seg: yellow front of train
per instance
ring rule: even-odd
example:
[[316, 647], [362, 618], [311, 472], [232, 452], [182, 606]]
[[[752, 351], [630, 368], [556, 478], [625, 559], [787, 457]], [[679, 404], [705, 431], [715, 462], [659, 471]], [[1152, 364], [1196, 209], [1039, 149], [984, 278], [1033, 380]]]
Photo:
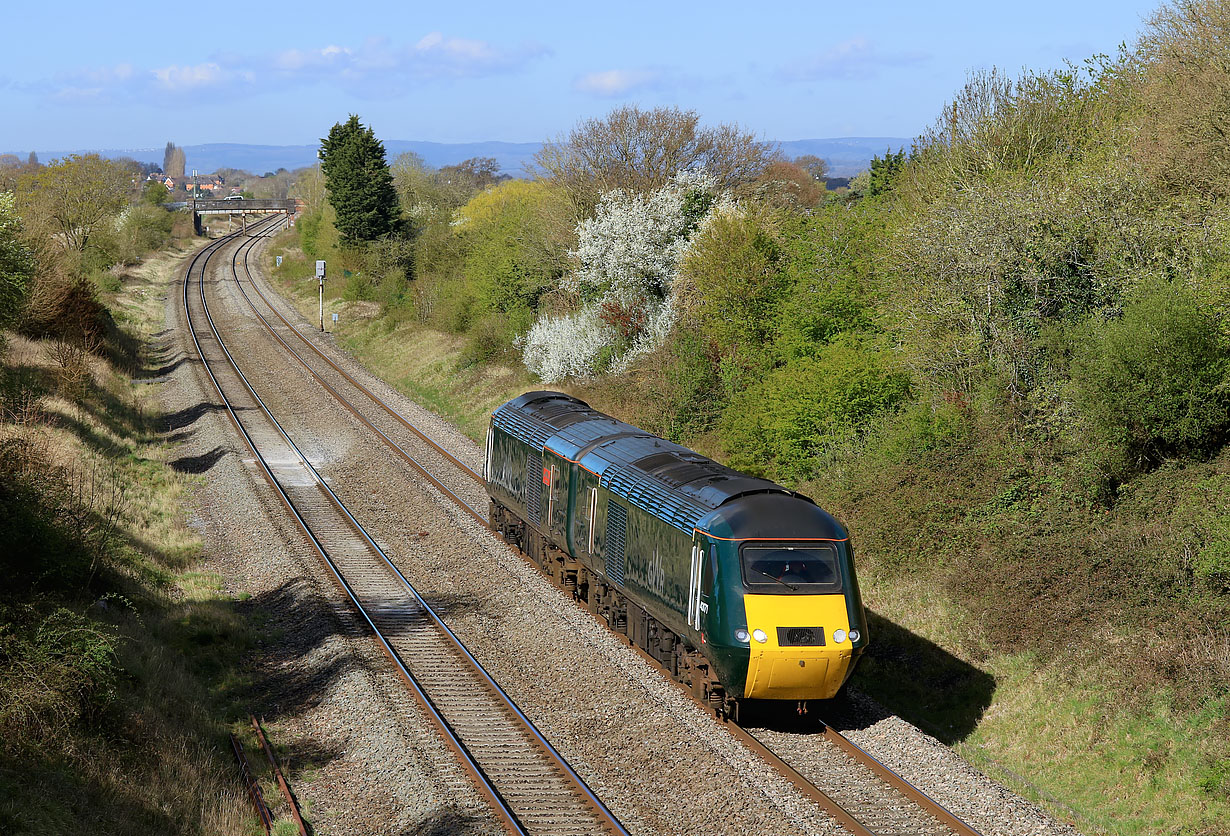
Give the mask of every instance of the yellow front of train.
[[865, 617], [854, 583], [846, 544], [838, 542], [748, 543], [740, 548], [749, 657], [743, 696], [749, 699], [788, 700], [832, 699], [836, 695], [849, 676], [863, 648], [866, 631]]
[[850, 627], [844, 595], [796, 595], [745, 594], [744, 599], [750, 641], [747, 677], [743, 697], [754, 699], [795, 700], [830, 699], [836, 695], [852, 670], [855, 643], [862, 638], [858, 627]]

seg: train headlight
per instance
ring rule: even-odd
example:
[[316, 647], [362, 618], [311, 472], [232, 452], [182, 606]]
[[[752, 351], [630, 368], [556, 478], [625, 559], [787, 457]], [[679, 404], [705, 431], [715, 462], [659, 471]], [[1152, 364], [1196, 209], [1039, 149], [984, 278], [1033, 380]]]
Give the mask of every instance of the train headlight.
[[833, 631], [832, 637], [834, 641], [839, 644], [845, 642], [847, 634], [845, 630], [839, 628]]
[[752, 634], [756, 641], [760, 643], [765, 643], [767, 640], [767, 634], [761, 629], [755, 629]]
[[861, 633], [856, 629], [851, 629], [849, 632], [849, 637], [851, 642], [858, 642], [861, 637]]
[[750, 635], [748, 631], [744, 629], [738, 629], [735, 633], [736, 640], [742, 643], [748, 643], [750, 640]]

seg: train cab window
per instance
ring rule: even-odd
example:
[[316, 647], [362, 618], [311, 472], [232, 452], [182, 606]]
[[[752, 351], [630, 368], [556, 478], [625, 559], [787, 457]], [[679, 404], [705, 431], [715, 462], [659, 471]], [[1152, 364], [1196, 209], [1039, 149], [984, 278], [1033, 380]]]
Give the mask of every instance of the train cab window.
[[772, 594], [802, 593], [807, 594], [828, 594], [840, 592], [842, 587], [838, 565], [838, 552], [835, 544], [810, 544], [806, 546], [744, 546], [741, 551], [742, 568], [745, 585], [749, 591]]

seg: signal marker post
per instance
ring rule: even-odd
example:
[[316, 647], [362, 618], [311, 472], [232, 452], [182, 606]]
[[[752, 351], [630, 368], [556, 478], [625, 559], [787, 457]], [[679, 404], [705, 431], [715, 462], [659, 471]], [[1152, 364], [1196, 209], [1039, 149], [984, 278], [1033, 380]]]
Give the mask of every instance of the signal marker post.
[[316, 275], [319, 281], [319, 300], [320, 322], [320, 329], [323, 334], [324, 331], [323, 304], [323, 289], [326, 276], [326, 262], [323, 260], [316, 260]]

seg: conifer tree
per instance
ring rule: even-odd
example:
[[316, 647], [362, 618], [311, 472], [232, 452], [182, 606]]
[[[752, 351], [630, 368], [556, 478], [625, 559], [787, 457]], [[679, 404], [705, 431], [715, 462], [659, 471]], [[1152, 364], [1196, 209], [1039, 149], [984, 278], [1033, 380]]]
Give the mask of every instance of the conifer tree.
[[398, 231], [401, 224], [400, 208], [391, 173], [387, 164], [383, 145], [375, 136], [371, 128], [363, 126], [356, 115], [351, 115], [347, 122], [335, 124], [322, 143], [320, 151], [321, 167], [325, 178], [328, 198], [336, 213], [335, 224], [343, 243], [350, 244], [372, 241]]

